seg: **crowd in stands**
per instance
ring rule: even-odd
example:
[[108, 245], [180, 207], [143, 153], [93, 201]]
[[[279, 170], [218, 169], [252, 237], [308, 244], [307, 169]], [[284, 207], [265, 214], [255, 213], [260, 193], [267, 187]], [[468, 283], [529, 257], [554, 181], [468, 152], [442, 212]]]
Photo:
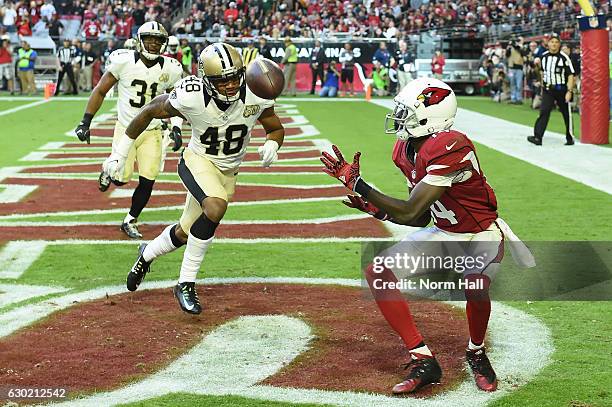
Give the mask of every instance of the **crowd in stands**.
[[[559, 32], [562, 40], [574, 35], [575, 16], [579, 11], [579, 4], [573, 0], [462, 0], [458, 1], [404, 0], [193, 0], [190, 8], [173, 20], [172, 12], [181, 10], [183, 0], [26, 0], [19, 1], [0, 0], [0, 23], [7, 31], [26, 36], [47, 31], [53, 36], [59, 36], [62, 28], [61, 20], [78, 19], [81, 24], [80, 36], [87, 40], [128, 39], [146, 21], [156, 20], [164, 25], [172, 34], [190, 34], [194, 36], [221, 37], [254, 37], [265, 36], [269, 38], [300, 37], [325, 39], [347, 34], [352, 37], [402, 38], [425, 29], [461, 28], [488, 35], [494, 38], [503, 34], [518, 33], [533, 35], [542, 34], [539, 30]], [[610, 12], [607, 0], [601, 2], [600, 11], [606, 13]], [[545, 28], [543, 22], [550, 23]]]
[[[579, 4], [572, 0], [484, 0], [438, 1], [416, 0], [255, 0], [196, 0], [187, 15], [173, 25], [172, 30], [179, 34], [191, 34], [195, 36], [226, 37], [265, 36], [276, 39], [285, 37], [332, 38], [340, 34], [354, 37], [403, 38], [407, 35], [417, 33], [425, 29], [459, 27], [494, 37], [504, 34], [528, 32], [533, 35], [541, 34], [540, 30], [560, 32], [564, 36], [574, 35], [575, 16], [579, 11]], [[543, 27], [543, 22], [549, 22], [549, 27]], [[607, 12], [607, 1], [602, 11]]]

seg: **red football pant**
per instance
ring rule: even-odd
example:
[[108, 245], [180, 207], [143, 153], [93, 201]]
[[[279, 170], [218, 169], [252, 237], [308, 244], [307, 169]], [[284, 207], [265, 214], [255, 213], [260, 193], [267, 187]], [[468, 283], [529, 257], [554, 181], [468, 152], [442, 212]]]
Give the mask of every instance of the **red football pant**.
[[480, 274], [466, 275], [465, 279], [471, 283], [482, 281], [483, 290], [474, 290], [466, 289], [465, 294], [467, 302], [466, 311], [469, 329], [470, 337], [473, 344], [478, 345], [482, 344], [484, 340], [487, 328], [491, 310], [491, 302], [489, 296], [490, 277]]
[[375, 280], [380, 280], [376, 282], [376, 286], [381, 287], [383, 282], [398, 282], [395, 276], [390, 270], [385, 268], [381, 273], [375, 273], [371, 264], [365, 271], [366, 280], [381, 312], [393, 330], [397, 332], [409, 349], [413, 349], [423, 341], [423, 339], [415, 324], [407, 302], [398, 289], [376, 289], [374, 285]]

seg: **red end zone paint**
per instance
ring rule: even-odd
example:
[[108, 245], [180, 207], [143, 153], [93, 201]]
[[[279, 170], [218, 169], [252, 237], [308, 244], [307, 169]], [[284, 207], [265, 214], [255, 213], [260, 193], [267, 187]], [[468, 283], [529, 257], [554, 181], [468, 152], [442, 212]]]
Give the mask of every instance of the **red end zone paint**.
[[[63, 154], [55, 153], [51, 153], [46, 156], [47, 159], [81, 158], [100, 158], [102, 161], [109, 156], [109, 152], [85, 152], [81, 153], [67, 153]], [[322, 154], [318, 151], [313, 150], [311, 151], [301, 151], [297, 152], [285, 151], [280, 150], [278, 154], [280, 160], [287, 159], [310, 158], [317, 158]], [[260, 158], [258, 153], [247, 153], [245, 157], [245, 161], [258, 161]], [[177, 159], [180, 157], [180, 153], [168, 152], [166, 157], [169, 159]]]
[[[205, 313], [200, 316], [187, 316], [179, 310], [169, 289], [142, 291], [79, 304], [54, 314], [37, 324], [0, 340], [0, 381], [4, 386], [33, 387], [66, 387], [75, 392], [89, 392], [113, 389], [147, 376], [165, 367], [200, 341], [204, 335], [216, 327], [241, 315], [267, 315], [280, 313], [300, 318], [311, 326], [316, 337], [309, 349], [281, 371], [263, 382], [274, 386], [334, 390], [361, 391], [389, 394], [391, 387], [406, 374], [400, 366], [407, 358], [404, 346], [379, 313], [375, 303], [357, 288], [326, 286], [281, 284], [230, 284], [198, 287]], [[437, 392], [445, 391], [465, 376], [463, 354], [468, 337], [463, 314], [440, 302], [412, 302], [411, 306], [417, 323], [444, 369], [443, 385], [433, 388]], [[424, 398], [432, 393], [431, 387], [415, 395]]]
[[[59, 166], [49, 167], [29, 168], [21, 172], [25, 173], [67, 173], [92, 173], [99, 174], [101, 170], [101, 164], [81, 164], [79, 165]], [[252, 173], [279, 172], [285, 173], [302, 172], [314, 172], [322, 174], [321, 169], [323, 167], [311, 166], [279, 166], [267, 168], [264, 168], [260, 166], [242, 165], [239, 172], [243, 173], [247, 172]], [[171, 159], [165, 161], [164, 172], [176, 173], [177, 169], [178, 159]]]
[[[221, 223], [214, 235], [218, 238], [254, 239], [259, 238], [323, 238], [328, 237], [347, 238], [351, 237], [376, 238], [389, 237], [389, 233], [380, 222], [373, 218], [339, 221], [317, 224], [288, 224], [284, 223], [272, 224], [234, 224], [230, 225]], [[55, 240], [78, 239], [113, 240], [121, 239], [129, 240], [119, 228], [123, 215], [117, 215], [117, 225], [88, 225], [64, 227], [60, 226], [39, 226], [35, 228], [13, 227], [4, 226], [0, 227], [0, 241], [21, 240]], [[142, 224], [139, 229], [146, 239], [150, 239], [158, 235], [166, 227], [162, 225], [152, 225]]]
[[[112, 186], [105, 194], [97, 190], [97, 181], [89, 180], [49, 179], [24, 179], [10, 178], [3, 181], [8, 184], [39, 185], [38, 189], [29, 195], [20, 203], [0, 204], [0, 215], [92, 210], [96, 209], [100, 210], [124, 207], [129, 209], [131, 198], [110, 198], [110, 192], [116, 187]], [[259, 186], [238, 186], [232, 202], [242, 202], [266, 200], [312, 198], [341, 196], [348, 191], [342, 186], [327, 188], [312, 188], [306, 189]], [[177, 195], [152, 196], [146, 208], [161, 208], [171, 205], [184, 205], [186, 193], [183, 183], [170, 183], [158, 182], [155, 186], [155, 191], [176, 191]], [[125, 186], [132, 189], [137, 186], [137, 182], [133, 181]]]

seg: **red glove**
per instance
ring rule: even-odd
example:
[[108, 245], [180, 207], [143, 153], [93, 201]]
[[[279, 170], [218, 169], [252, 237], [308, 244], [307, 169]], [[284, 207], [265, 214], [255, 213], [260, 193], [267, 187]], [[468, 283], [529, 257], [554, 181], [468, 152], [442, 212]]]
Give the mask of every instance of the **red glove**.
[[359, 164], [360, 152], [355, 153], [353, 163], [347, 163], [337, 146], [333, 145], [332, 148], [337, 158], [335, 158], [327, 152], [323, 152], [321, 159], [326, 168], [323, 168], [323, 171], [333, 177], [339, 180], [348, 188], [354, 191], [356, 184], [360, 177]]
[[371, 203], [363, 199], [362, 197], [353, 195], [347, 195], [349, 201], [341, 201], [348, 207], [357, 209], [370, 215], [380, 220], [384, 221], [389, 219], [389, 216], [382, 210], [381, 210]]

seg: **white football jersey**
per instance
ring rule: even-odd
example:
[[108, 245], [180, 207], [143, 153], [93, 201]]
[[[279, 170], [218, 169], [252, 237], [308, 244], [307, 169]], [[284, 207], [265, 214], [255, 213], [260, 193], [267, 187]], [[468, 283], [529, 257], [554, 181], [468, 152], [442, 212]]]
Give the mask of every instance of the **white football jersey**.
[[[181, 79], [183, 70], [181, 64], [176, 60], [162, 55], [153, 66], [149, 68], [141, 61], [138, 53], [133, 50], [120, 49], [111, 53], [109, 57], [106, 71], [111, 73], [118, 81], [118, 101], [117, 106], [119, 123], [126, 128], [143, 106], [147, 104], [155, 97], [173, 88], [175, 83]], [[160, 127], [161, 121], [155, 118], [147, 128], [148, 130]]]
[[207, 158], [222, 171], [236, 169], [244, 159], [252, 130], [261, 114], [265, 109], [274, 106], [274, 100], [268, 100], [257, 97], [246, 85], [239, 100], [230, 104], [227, 110], [223, 111], [206, 91], [202, 79], [195, 76], [189, 76], [179, 82], [169, 96], [170, 103], [177, 110], [189, 121], [192, 127], [192, 136], [187, 148], [199, 155]]

